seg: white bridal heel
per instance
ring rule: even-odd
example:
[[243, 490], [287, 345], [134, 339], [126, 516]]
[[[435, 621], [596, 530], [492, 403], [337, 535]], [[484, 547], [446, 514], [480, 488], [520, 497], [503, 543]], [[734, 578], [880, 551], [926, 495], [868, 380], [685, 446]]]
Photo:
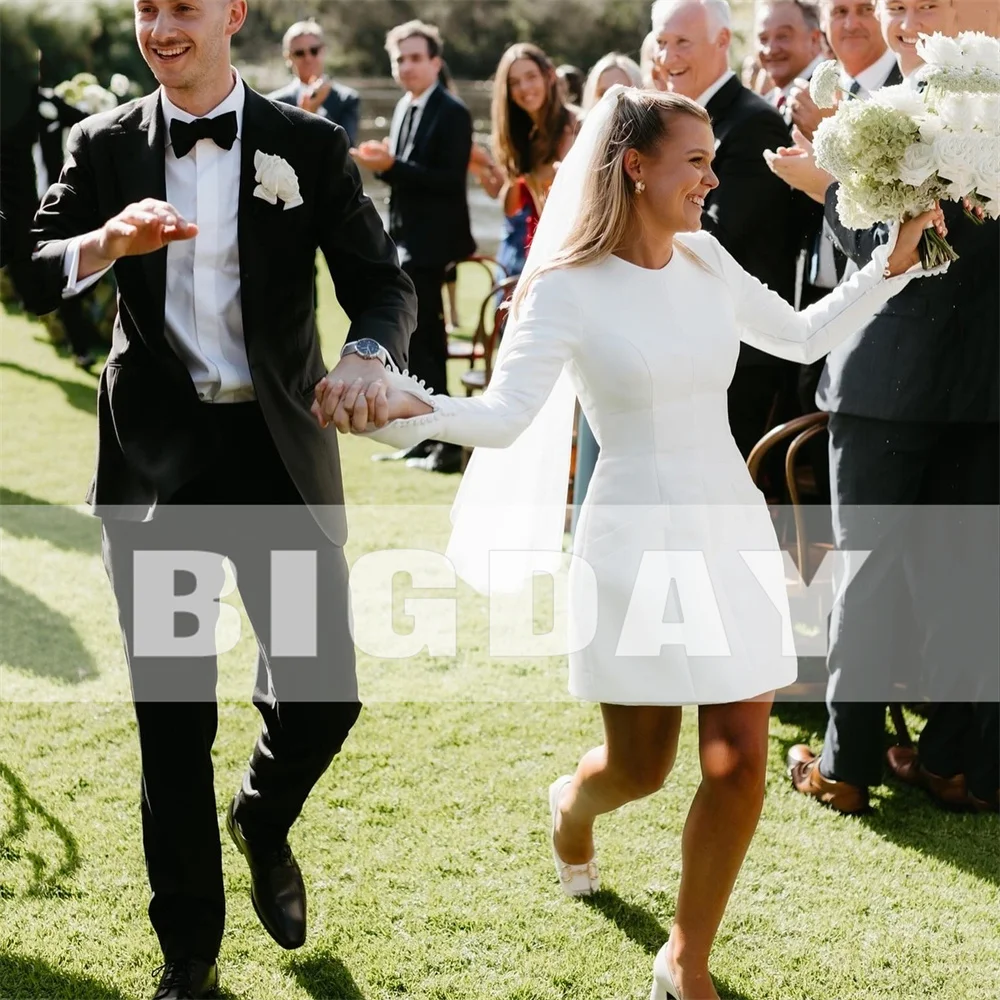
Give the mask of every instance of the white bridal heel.
[[650, 995], [650, 1000], [682, 1000], [672, 977], [667, 959], [667, 945], [665, 944], [656, 955], [653, 968], [653, 982]]
[[552, 850], [556, 871], [562, 890], [570, 897], [587, 896], [597, 892], [600, 887], [599, 875], [596, 857], [592, 857], [590, 861], [584, 864], [574, 865], [563, 862], [556, 851], [554, 841], [559, 802], [565, 789], [572, 781], [572, 775], [564, 775], [553, 782], [549, 788], [549, 803], [552, 823], [551, 828]]

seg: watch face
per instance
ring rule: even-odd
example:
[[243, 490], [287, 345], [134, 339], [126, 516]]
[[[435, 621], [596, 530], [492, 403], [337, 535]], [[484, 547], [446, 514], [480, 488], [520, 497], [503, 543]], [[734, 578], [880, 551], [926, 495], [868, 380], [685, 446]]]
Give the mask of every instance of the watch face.
[[358, 341], [356, 345], [357, 354], [365, 358], [373, 358], [378, 356], [380, 352], [380, 345], [374, 339], [366, 338]]

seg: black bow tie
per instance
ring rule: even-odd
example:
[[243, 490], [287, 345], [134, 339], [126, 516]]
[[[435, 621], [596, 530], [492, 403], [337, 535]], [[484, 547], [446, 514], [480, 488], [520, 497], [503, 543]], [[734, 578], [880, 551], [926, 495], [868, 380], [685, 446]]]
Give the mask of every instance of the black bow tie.
[[178, 158], [187, 155], [199, 139], [210, 138], [221, 148], [228, 150], [233, 147], [237, 134], [237, 116], [235, 110], [212, 118], [198, 118], [190, 122], [183, 122], [177, 119], [171, 121], [169, 129], [171, 141]]

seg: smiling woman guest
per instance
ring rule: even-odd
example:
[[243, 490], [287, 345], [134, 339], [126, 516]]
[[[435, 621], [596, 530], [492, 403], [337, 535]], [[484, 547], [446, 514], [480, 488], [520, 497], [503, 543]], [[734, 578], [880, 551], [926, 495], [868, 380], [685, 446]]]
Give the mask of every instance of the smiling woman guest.
[[[570, 691], [601, 706], [606, 739], [548, 789], [555, 871], [567, 895], [588, 895], [600, 887], [592, 828], [597, 817], [659, 790], [675, 763], [682, 705], [698, 705], [701, 782], [683, 829], [681, 878], [672, 931], [654, 963], [653, 1000], [719, 1000], [709, 973], [709, 953], [763, 805], [772, 691], [795, 680], [796, 660], [782, 651], [791, 639], [782, 561], [765, 499], [754, 485], [728, 426], [726, 396], [741, 340], [802, 363], [817, 358], [864, 325], [879, 307], [921, 273], [916, 247], [925, 226], [942, 223], [936, 210], [904, 225], [849, 282], [800, 313], [741, 267], [712, 234], [701, 231], [705, 199], [720, 183], [713, 169], [715, 140], [707, 111], [688, 97], [613, 87], [590, 115], [555, 181], [513, 304], [511, 319], [490, 384], [482, 397], [437, 399], [391, 371], [378, 391], [373, 424], [360, 384], [324, 380], [313, 408], [318, 420], [401, 447], [428, 434], [477, 448], [462, 484], [448, 553], [459, 574], [482, 590], [494, 590], [490, 553], [502, 549], [560, 550], [563, 512], [574, 392], [603, 448], [574, 540], [575, 561], [569, 575]], [[683, 556], [700, 553], [710, 583], [692, 594]], [[748, 577], [739, 553], [753, 551], [768, 561], [758, 582]], [[505, 517], [482, 517], [507, 503]]]
[[568, 153], [579, 127], [578, 115], [563, 99], [555, 68], [543, 50], [531, 43], [518, 43], [508, 48], [501, 58], [495, 74], [491, 114], [494, 155], [498, 168], [483, 186], [492, 197], [502, 197], [504, 213], [504, 228], [497, 257], [509, 277], [520, 274], [558, 164]]

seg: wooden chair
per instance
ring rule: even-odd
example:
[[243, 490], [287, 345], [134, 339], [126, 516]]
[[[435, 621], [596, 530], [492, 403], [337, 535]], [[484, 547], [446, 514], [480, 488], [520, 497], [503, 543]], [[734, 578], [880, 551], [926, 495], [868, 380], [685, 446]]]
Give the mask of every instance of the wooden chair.
[[[474, 360], [483, 357], [484, 344], [476, 339], [475, 334], [472, 339], [463, 336], [449, 335], [447, 346], [447, 359], [469, 359]], [[482, 269], [488, 277], [488, 282], [491, 287], [506, 276], [506, 272], [496, 259], [487, 255], [475, 254], [458, 262], [457, 267], [461, 275], [462, 265], [474, 265]]]
[[[826, 433], [829, 415], [819, 412], [798, 417], [772, 429], [753, 448], [747, 462], [750, 473], [756, 483], [762, 460], [772, 448], [790, 438], [785, 457], [785, 483], [792, 509], [794, 529], [794, 559], [802, 581], [810, 581], [827, 553], [835, 547], [824, 540], [809, 542], [803, 505], [803, 494], [816, 489], [810, 473], [797, 464], [797, 458], [803, 446], [818, 435]], [[888, 707], [898, 742], [904, 746], [912, 746], [913, 742], [904, 717], [901, 703], [890, 703]], [[793, 685], [788, 693], [822, 699], [825, 693], [825, 680], [811, 682], [807, 680]]]
[[[473, 351], [468, 355], [469, 370], [462, 374], [461, 380], [468, 396], [485, 389], [491, 377], [497, 348], [507, 319], [507, 305], [519, 278], [515, 276], [502, 278], [494, 283], [481, 303], [477, 325], [472, 339]], [[476, 367], [481, 360], [483, 367]]]

